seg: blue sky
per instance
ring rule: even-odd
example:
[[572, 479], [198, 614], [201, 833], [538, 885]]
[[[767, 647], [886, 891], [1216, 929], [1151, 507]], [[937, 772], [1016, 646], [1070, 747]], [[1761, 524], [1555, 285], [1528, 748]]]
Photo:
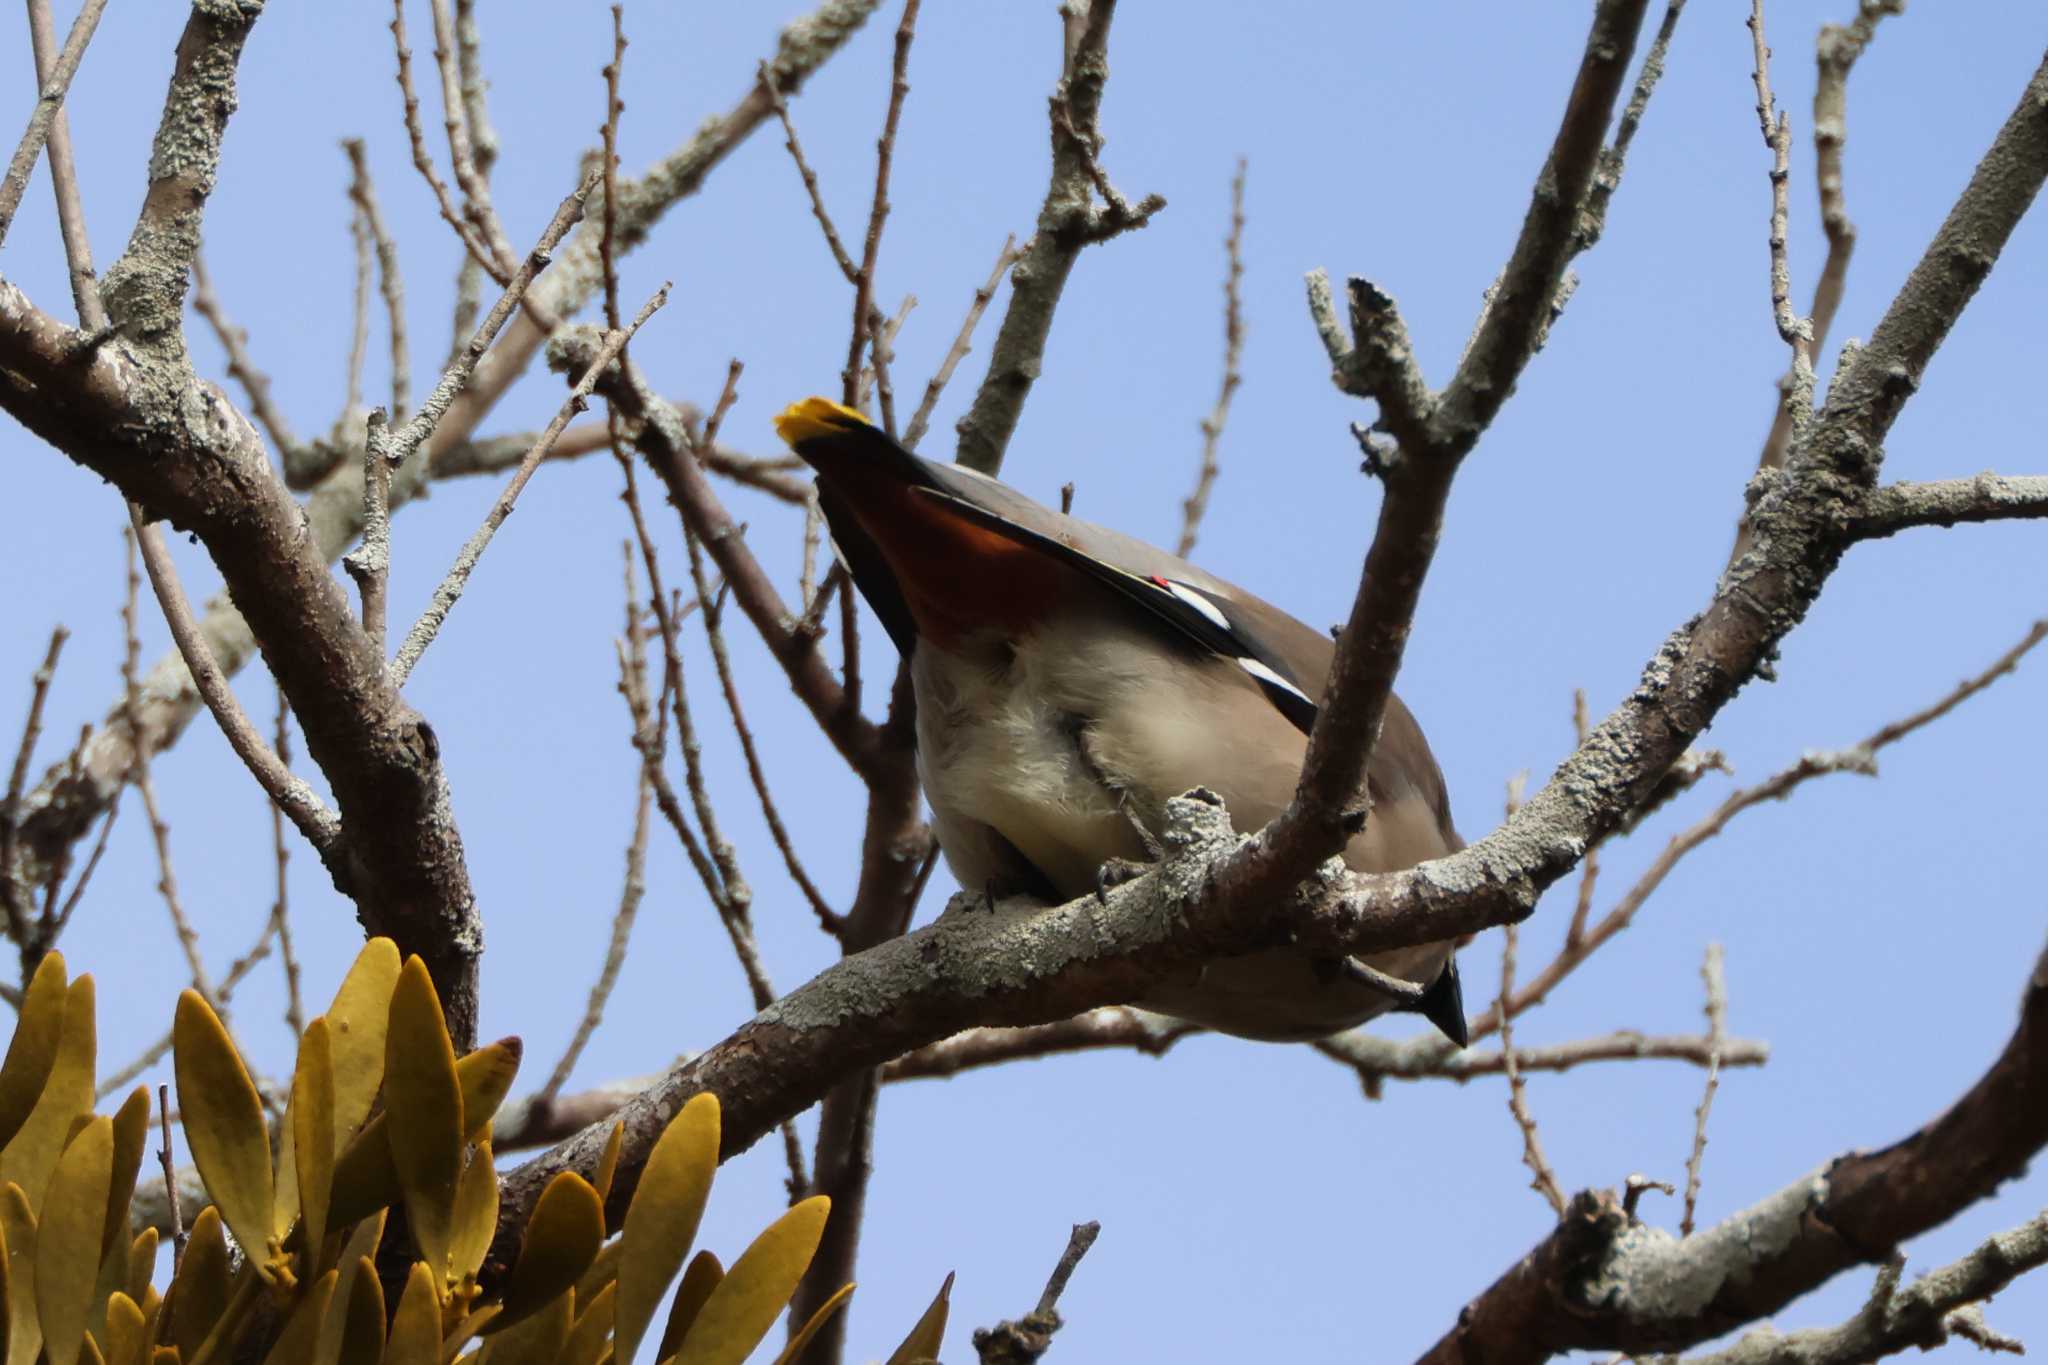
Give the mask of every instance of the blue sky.
[[[1112, 38], [1104, 162], [1124, 192], [1168, 197], [1153, 225], [1084, 254], [1004, 473], [1042, 499], [1074, 481], [1080, 515], [1170, 543], [1220, 369], [1222, 248], [1234, 162], [1248, 158], [1244, 371], [1197, 560], [1319, 625], [1344, 618], [1377, 506], [1346, 425], [1371, 413], [1335, 391], [1301, 299], [1304, 270], [1366, 274], [1399, 299], [1430, 379], [1446, 379], [1518, 226], [1583, 41], [1583, 6], [1124, 4]], [[1105, 1227], [1064, 1301], [1059, 1359], [1394, 1359], [1420, 1351], [1551, 1223], [1527, 1182], [1501, 1082], [1395, 1084], [1369, 1104], [1347, 1074], [1307, 1050], [1204, 1037], [1159, 1059], [1092, 1054], [888, 1090], [851, 1328], [854, 1357], [886, 1355], [949, 1269], [959, 1271], [948, 1357], [967, 1358], [966, 1329], [1027, 1310], [1075, 1220]], [[1573, 688], [1599, 713], [1630, 691], [1649, 652], [1712, 590], [1784, 364], [1767, 291], [1768, 155], [1757, 132], [1745, 6], [1699, 0], [1686, 15], [1600, 244], [1550, 342], [1462, 474], [1399, 687], [1433, 741], [1468, 838], [1493, 826], [1511, 773], [1540, 781], [1570, 746]], [[1726, 945], [1732, 1032], [1771, 1041], [1771, 1064], [1723, 1077], [1705, 1159], [1702, 1220], [1722, 1218], [1843, 1151], [1899, 1139], [1966, 1089], [2002, 1047], [2042, 934], [2043, 667], [2042, 660], [1883, 756], [1879, 779], [1836, 775], [1757, 811], [1687, 860], [1632, 927], [1517, 1029], [1532, 1045], [1611, 1031], [1696, 1032], [1704, 945]], [[440, 736], [488, 935], [484, 1033], [522, 1033], [537, 1084], [574, 1028], [615, 904], [637, 768], [612, 676], [620, 607], [618, 471], [601, 458], [540, 473], [407, 691]], [[364, 137], [403, 255], [417, 394], [445, 350], [456, 247], [409, 163], [382, 9], [279, 4], [255, 26], [207, 234], [215, 286], [301, 434], [325, 430], [340, 407], [353, 271], [341, 137]], [[2018, 524], [1914, 533], [1853, 550], [1778, 665], [1725, 712], [1709, 737], [1748, 782], [1928, 703], [2014, 642], [2048, 602], [2041, 527]], [[919, 26], [877, 285], [883, 304], [919, 297], [897, 346], [898, 393], [920, 392], [1007, 233], [1028, 233], [1043, 187], [1060, 29], [1051, 4], [930, 4]], [[666, 393], [709, 405], [733, 355], [747, 364], [727, 440], [769, 454], [779, 407], [837, 384], [850, 305], [778, 135], [753, 137], [624, 264], [626, 298], [676, 286], [633, 350]], [[1886, 22], [1850, 84], [1847, 194], [1861, 239], [1833, 342], [1869, 332], [2038, 62], [2048, 26], [2031, 6], [1924, 7]], [[123, 512], [109, 488], [9, 425], [1, 516], [0, 716], [18, 716], [51, 624], [73, 630], [47, 720], [51, 751], [115, 696]], [[2040, 472], [2048, 230], [2038, 213], [2022, 226], [1891, 435], [1886, 477]], [[501, 209], [515, 243], [531, 242], [597, 137], [610, 26], [599, 4], [484, 6]], [[715, 918], [677, 850], [658, 835], [632, 956], [579, 1082], [646, 1072], [723, 1037], [751, 1011]], [[256, 937], [270, 900], [269, 823], [257, 791], [204, 720], [158, 764], [182, 887], [217, 971]], [[622, 163], [632, 174], [740, 95], [794, 6], [628, 6]], [[1567, 1188], [1682, 1175], [1701, 1075], [1673, 1062], [1532, 1077], [1528, 1097]], [[97, 259], [111, 262], [133, 220], [180, 13], [140, 4], [112, 8], [73, 88], [72, 124]], [[140, 811], [127, 811], [65, 951], [101, 979], [103, 1071], [161, 1032], [183, 978]], [[740, 625], [735, 644], [770, 778], [827, 895], [851, 892], [861, 795]], [[792, 105], [842, 233], [864, 220], [888, 78], [892, 5]], [[695, 649], [707, 759], [751, 879], [770, 973], [787, 990], [831, 960], [767, 841]], [[1791, 271], [1802, 308], [1822, 262], [1810, 146], [1813, 34], [1853, 4], [1773, 5], [1774, 83], [1795, 130]], [[495, 491], [474, 481], [445, 486], [397, 519], [392, 619], [414, 616]], [[325, 999], [357, 941], [353, 914], [300, 847], [292, 891], [311, 997]], [[768, 1142], [725, 1167], [707, 1243], [730, 1253], [780, 1205], [780, 1153]], [[40, 171], [0, 266], [48, 310], [69, 308]], [[2040, 1173], [1907, 1249], [1923, 1271], [2048, 1204]], [[1714, 779], [1605, 856], [1597, 913], [1727, 787]], [[286, 1067], [278, 974], [264, 967], [235, 1000], [258, 1065]], [[793, 586], [801, 518], [734, 491], [756, 551]], [[502, 402], [484, 433], [538, 427], [563, 391], [538, 372]], [[993, 316], [941, 405], [924, 453], [941, 457], [985, 363]], [[1781, 1326], [1837, 1321], [1861, 1303], [1869, 1277], [1856, 1272], [1782, 1317]], [[2001, 1330], [2048, 1340], [2048, 1295], [2021, 1287], [1990, 1310]], [[1571, 910], [1559, 887], [1524, 933], [1524, 974], [1549, 959]], [[1498, 983], [1497, 935], [1466, 954], [1468, 999]], [[218, 577], [178, 538], [195, 598]], [[193, 321], [199, 365], [226, 382], [217, 347]], [[389, 392], [376, 312], [368, 391]], [[414, 5], [412, 45], [430, 72], [427, 13]], [[252, 673], [237, 686], [259, 716], [272, 690]], [[1649, 1195], [1645, 1215], [1675, 1227], [1675, 1204]], [[146, 611], [146, 652], [169, 643]]]

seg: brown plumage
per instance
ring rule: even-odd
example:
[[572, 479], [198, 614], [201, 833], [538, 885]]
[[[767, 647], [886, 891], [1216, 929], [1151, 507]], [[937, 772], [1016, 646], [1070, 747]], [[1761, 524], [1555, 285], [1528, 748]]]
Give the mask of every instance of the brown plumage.
[[[1165, 800], [1200, 785], [1222, 796], [1238, 829], [1259, 829], [1291, 799], [1333, 654], [1331, 639], [1231, 584], [1146, 543], [1056, 512], [981, 474], [916, 458], [854, 411], [815, 397], [783, 412], [777, 430], [819, 474], [821, 505], [855, 582], [910, 662], [917, 703], [918, 765], [948, 865], [968, 890], [1030, 891], [1063, 901], [1098, 889], [1105, 865], [1155, 856]], [[1287, 1041], [1326, 1036], [1400, 1005], [1344, 964], [1285, 947], [1217, 961], [1170, 979], [1137, 1004], [1241, 1036]], [[1368, 774], [1371, 818], [1343, 855], [1356, 871], [1395, 871], [1460, 849], [1441, 773], [1412, 714], [1392, 698]], [[1419, 1008], [1460, 1044], [1465, 1030], [1449, 943], [1393, 951], [1365, 960], [1372, 969], [1433, 989]]]

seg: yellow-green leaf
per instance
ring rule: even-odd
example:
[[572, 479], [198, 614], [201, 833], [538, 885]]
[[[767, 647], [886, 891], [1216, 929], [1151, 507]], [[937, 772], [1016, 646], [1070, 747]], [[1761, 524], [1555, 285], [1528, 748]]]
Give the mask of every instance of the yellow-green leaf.
[[137, 1302], [125, 1293], [117, 1291], [108, 1301], [105, 1354], [108, 1365], [147, 1365], [150, 1345], [148, 1338], [146, 1317]]
[[94, 1339], [89, 1336], [82, 1339], [79, 1360], [81, 1365], [106, 1365], [106, 1361]]
[[125, 1256], [129, 1242], [129, 1209], [148, 1139], [151, 1113], [149, 1092], [147, 1086], [136, 1086], [112, 1119], [113, 1153], [107, 1210], [101, 1237], [101, 1255], [105, 1256], [119, 1252]]
[[556, 1295], [536, 1312], [499, 1334], [487, 1336], [484, 1359], [491, 1365], [557, 1365], [571, 1330], [574, 1310], [573, 1294], [565, 1292]]
[[[309, 1264], [317, 1258], [327, 1230], [327, 1214], [335, 1164], [334, 1116], [335, 1094], [329, 1030], [323, 1018], [315, 1018], [307, 1024], [301, 1037], [290, 1098], [292, 1145], [300, 1217], [303, 1221], [303, 1241]], [[278, 1226], [274, 1230], [281, 1236], [286, 1229]]]
[[37, 1236], [35, 1309], [44, 1335], [44, 1350], [50, 1365], [75, 1365], [83, 1343], [100, 1266], [100, 1246], [113, 1158], [112, 1120], [98, 1116], [89, 1121], [62, 1154], [52, 1176]]
[[666, 1363], [676, 1352], [703, 1306], [724, 1276], [724, 1270], [717, 1257], [709, 1249], [697, 1252], [686, 1268], [676, 1292], [657, 1352], [657, 1358]]
[[0, 1217], [0, 1365], [4, 1365], [10, 1356], [12, 1308], [12, 1279], [6, 1232], [7, 1219]]
[[35, 1108], [57, 1057], [65, 1016], [66, 984], [65, 963], [60, 953], [47, 952], [30, 981], [17, 1016], [15, 1030], [0, 1068], [0, 1151], [5, 1149]]
[[180, 994], [173, 1027], [175, 1072], [182, 1125], [195, 1164], [209, 1196], [248, 1257], [267, 1281], [275, 1275], [268, 1263], [273, 1221], [274, 1187], [271, 1151], [260, 1097], [224, 1026], [201, 995], [189, 988]]
[[69, 984], [64, 994], [62, 1030], [52, 1064], [35, 1105], [0, 1156], [0, 1179], [20, 1185], [32, 1212], [39, 1212], [50, 1175], [78, 1120], [92, 1111], [96, 1057], [95, 996], [92, 976], [84, 975]]
[[595, 1296], [586, 1307], [579, 1307], [571, 1332], [559, 1356], [559, 1365], [596, 1365], [611, 1341], [614, 1318], [615, 1285], [609, 1285]]
[[885, 1365], [907, 1365], [914, 1361], [938, 1358], [948, 1318], [950, 1293], [954, 1283], [954, 1274], [949, 1272], [928, 1308], [890, 1357]]
[[264, 1365], [305, 1365], [314, 1358], [323, 1322], [338, 1280], [338, 1272], [330, 1269], [302, 1291], [282, 1331], [265, 1358]]
[[592, 1263], [578, 1280], [575, 1287], [578, 1303], [589, 1303], [608, 1286], [616, 1282], [622, 1244], [620, 1239], [614, 1238], [605, 1243]]
[[649, 1154], [623, 1224], [617, 1317], [618, 1357], [631, 1361], [664, 1294], [689, 1254], [716, 1171], [721, 1135], [719, 1102], [715, 1094], [704, 1092], [692, 1097], [668, 1124]]
[[[359, 1309], [356, 1304], [356, 1280], [360, 1274], [376, 1279], [372, 1260], [382, 1237], [387, 1212], [381, 1209], [353, 1227], [341, 1249], [337, 1264], [340, 1277], [321, 1329], [318, 1347], [312, 1359], [315, 1365], [337, 1365], [344, 1357], [344, 1345], [359, 1346], [359, 1339], [346, 1337], [348, 1332], [361, 1330], [353, 1326]], [[384, 1323], [381, 1288], [374, 1305], [375, 1324], [367, 1339], [367, 1365], [376, 1365], [383, 1345]]]
[[391, 1326], [384, 1357], [384, 1365], [440, 1365], [441, 1349], [440, 1305], [438, 1291], [439, 1272], [423, 1262], [415, 1262], [412, 1266]]
[[[623, 1143], [626, 1128], [622, 1121], [614, 1124], [591, 1181], [601, 1200], [608, 1201]], [[608, 1222], [607, 1231], [612, 1232], [618, 1230]]]
[[791, 1207], [756, 1238], [710, 1295], [681, 1344], [676, 1365], [740, 1365], [781, 1315], [815, 1252], [829, 1212], [830, 1198], [816, 1195]]
[[[387, 1115], [382, 1112], [369, 1120], [338, 1158], [328, 1222], [337, 1226], [353, 1222], [399, 1200], [401, 1191], [387, 1131]], [[456, 1065], [466, 1122], [465, 1143], [478, 1141], [487, 1131], [489, 1118], [502, 1103], [515, 1077], [522, 1053], [520, 1039], [504, 1038], [466, 1055]]]
[[183, 1359], [190, 1360], [227, 1307], [230, 1290], [228, 1255], [221, 1217], [214, 1206], [209, 1205], [194, 1218], [184, 1253], [180, 1259], [170, 1295], [171, 1328], [170, 1343], [178, 1348]]
[[424, 962], [417, 955], [407, 958], [392, 996], [386, 1045], [385, 1084], [387, 1130], [412, 1235], [421, 1255], [437, 1276], [447, 1273], [454, 1207], [464, 1151], [463, 1111], [455, 1058], [442, 1010]]
[[149, 1292], [154, 1277], [160, 1235], [154, 1227], [148, 1227], [134, 1237], [128, 1247], [128, 1268], [125, 1289], [131, 1299], [140, 1305]]
[[499, 1205], [499, 1184], [490, 1143], [485, 1140], [476, 1146], [460, 1180], [452, 1227], [450, 1277], [457, 1281], [474, 1276], [483, 1262], [495, 1234]]
[[373, 1263], [368, 1256], [358, 1258], [342, 1320], [337, 1359], [340, 1365], [378, 1365], [382, 1359], [385, 1331], [385, 1314], [383, 1294]]
[[592, 1186], [575, 1172], [562, 1172], [549, 1182], [536, 1203], [527, 1223], [520, 1255], [502, 1290], [503, 1314], [491, 1327], [499, 1330], [543, 1308], [573, 1286], [596, 1257], [604, 1240], [601, 1202]]
[[379, 937], [368, 940], [343, 980], [324, 1017], [328, 1023], [335, 1079], [336, 1144], [339, 1149], [365, 1120], [382, 1085], [390, 1001], [400, 973], [400, 955], [391, 938]]
[[42, 1348], [42, 1335], [36, 1311], [34, 1266], [37, 1226], [26, 1197], [17, 1184], [0, 1185], [0, 1228], [4, 1228], [4, 1243], [8, 1253], [9, 1311], [7, 1361], [33, 1362]]
[[843, 1286], [818, 1308], [791, 1339], [776, 1359], [775, 1365], [792, 1365], [811, 1341], [843, 1306], [853, 1293], [855, 1285], [850, 1282]]

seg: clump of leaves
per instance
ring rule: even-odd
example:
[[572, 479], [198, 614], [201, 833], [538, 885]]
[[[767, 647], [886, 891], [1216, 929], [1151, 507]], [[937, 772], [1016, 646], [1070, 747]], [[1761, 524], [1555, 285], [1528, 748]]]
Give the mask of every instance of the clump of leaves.
[[[0, 1365], [211, 1365], [262, 1350], [269, 1365], [625, 1365], [651, 1339], [663, 1365], [740, 1365], [773, 1329], [814, 1255], [830, 1209], [825, 1197], [808, 1198], [785, 1211], [727, 1268], [707, 1249], [690, 1254], [718, 1163], [721, 1115], [715, 1094], [693, 1096], [658, 1138], [622, 1221], [609, 1227], [603, 1210], [625, 1130], [618, 1125], [594, 1179], [566, 1171], [547, 1186], [530, 1214], [515, 1264], [487, 1290], [479, 1279], [499, 1218], [499, 1183], [490, 1145], [490, 1119], [510, 1091], [522, 1050], [509, 1038], [457, 1058], [425, 964], [381, 938], [366, 944], [324, 1015], [306, 1024], [275, 1141], [257, 1088], [220, 1019], [196, 991], [179, 997], [173, 1032], [178, 1111], [207, 1198], [164, 1292], [154, 1284], [159, 1232], [131, 1233], [130, 1208], [151, 1125], [148, 1091], [138, 1086], [110, 1117], [93, 1114], [96, 1046], [93, 978], [68, 979], [61, 955], [47, 955], [28, 984], [0, 1073]], [[392, 1207], [402, 1207], [415, 1256], [395, 1307], [387, 1305], [374, 1261]], [[945, 1288], [890, 1361], [935, 1360], [945, 1324]], [[848, 1283], [791, 1337], [777, 1361], [791, 1360], [852, 1294]], [[654, 1318], [681, 1275], [659, 1332]]]

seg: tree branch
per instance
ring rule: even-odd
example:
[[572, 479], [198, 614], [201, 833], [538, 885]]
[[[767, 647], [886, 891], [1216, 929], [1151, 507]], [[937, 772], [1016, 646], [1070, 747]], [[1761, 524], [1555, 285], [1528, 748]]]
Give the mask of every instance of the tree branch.
[[1849, 1153], [1686, 1241], [1634, 1222], [1612, 1191], [1580, 1193], [1556, 1230], [1460, 1313], [1458, 1324], [1420, 1358], [1431, 1365], [1485, 1360], [1495, 1365], [1543, 1361], [1558, 1352], [1580, 1348], [1620, 1350], [1634, 1354], [1681, 1349], [1775, 1312], [1852, 1265], [1884, 1261], [1900, 1242], [1941, 1223], [2019, 1173], [2048, 1139], [2048, 1108], [2038, 1101], [2048, 1083], [2048, 953], [2041, 955], [2026, 986], [2018, 1029], [1989, 1071], [1944, 1114], [1912, 1136], [1878, 1151]]
[[[1166, 202], [1153, 194], [1133, 208], [1112, 190], [1098, 162], [1100, 105], [1108, 74], [1107, 46], [1116, 0], [1067, 0], [1061, 14], [1079, 37], [1071, 41], [1060, 81], [1050, 101], [1052, 162], [1050, 178], [1033, 235], [1011, 272], [1012, 295], [991, 350], [989, 368], [958, 428], [958, 462], [986, 474], [996, 475], [1033, 384], [1041, 372], [1047, 339], [1066, 280], [1084, 247], [1142, 224]], [[1106, 190], [1106, 206], [1098, 208], [1093, 200], [1098, 190]]]
[[1873, 489], [1851, 515], [1847, 535], [1851, 542], [1887, 537], [1909, 528], [1927, 526], [1952, 527], [1959, 524], [2048, 517], [2048, 476], [2004, 476], [1987, 471], [1971, 477], [1927, 482], [1897, 482]]

